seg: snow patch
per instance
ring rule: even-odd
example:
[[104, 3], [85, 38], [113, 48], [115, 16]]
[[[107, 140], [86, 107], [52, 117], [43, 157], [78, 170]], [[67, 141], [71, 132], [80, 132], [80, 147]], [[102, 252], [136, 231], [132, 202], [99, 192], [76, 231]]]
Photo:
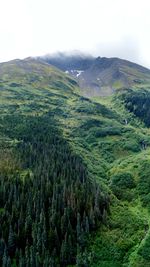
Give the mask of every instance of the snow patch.
[[70, 73], [71, 74], [77, 77], [77, 78], [85, 71], [81, 70], [69, 70], [71, 71], [66, 70], [65, 73], [68, 74]]
[[77, 74], [76, 73], [76, 77], [78, 77], [85, 71], [81, 70], [76, 70]]

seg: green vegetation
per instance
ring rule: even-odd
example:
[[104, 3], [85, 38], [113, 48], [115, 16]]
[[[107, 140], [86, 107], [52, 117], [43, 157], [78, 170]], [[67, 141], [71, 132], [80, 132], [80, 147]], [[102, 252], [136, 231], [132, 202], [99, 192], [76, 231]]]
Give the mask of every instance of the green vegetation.
[[142, 120], [145, 124], [145, 125], [149, 127], [150, 125], [150, 92], [147, 90], [127, 90], [126, 92], [121, 95], [121, 97], [123, 100], [125, 104], [125, 107], [136, 116]]
[[55, 124], [55, 120], [49, 115], [41, 116], [16, 117], [11, 115], [5, 117], [4, 121], [17, 122], [13, 129], [9, 129], [9, 137], [15, 138], [19, 141], [12, 151], [12, 161], [10, 156], [7, 169], [4, 164], [8, 159], [7, 154], [9, 150], [5, 152], [5, 157], [1, 159], [0, 180], [1, 196], [0, 206], [2, 215], [1, 216], [2, 223], [1, 228], [1, 252], [2, 256], [0, 265], [14, 257], [17, 267], [24, 264], [50, 266], [61, 264], [61, 266], [76, 262], [77, 244], [81, 251], [84, 249], [87, 235], [90, 231], [95, 230], [103, 220], [103, 215], [108, 209], [108, 200], [97, 184], [92, 183], [88, 177], [87, 172], [81, 159], [73, 153], [61, 135]]
[[[150, 235], [149, 228], [150, 216], [149, 212], [150, 190], [150, 148], [149, 111], [149, 93], [148, 88], [143, 91], [136, 88], [129, 90], [118, 90], [117, 94], [112, 97], [91, 100], [79, 95], [79, 90], [76, 81], [57, 69], [32, 59], [28, 59], [24, 61], [14, 61], [0, 65], [0, 170], [0, 266], [5, 267], [11, 266], [16, 267], [40, 266], [47, 267], [75, 266], [80, 267], [142, 267], [149, 266], [149, 245]], [[138, 86], [143, 84], [138, 82]]]

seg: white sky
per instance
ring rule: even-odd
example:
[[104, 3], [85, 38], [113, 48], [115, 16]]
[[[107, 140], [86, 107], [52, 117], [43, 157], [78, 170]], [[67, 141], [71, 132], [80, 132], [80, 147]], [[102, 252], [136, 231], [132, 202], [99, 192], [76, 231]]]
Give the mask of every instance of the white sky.
[[79, 50], [82, 52], [91, 53], [95, 55], [110, 57], [118, 57], [125, 58], [146, 66], [150, 68], [150, 0], [0, 0], [0, 61], [5, 61], [16, 58], [22, 58], [30, 56], [37, 56], [58, 51], [64, 51]]

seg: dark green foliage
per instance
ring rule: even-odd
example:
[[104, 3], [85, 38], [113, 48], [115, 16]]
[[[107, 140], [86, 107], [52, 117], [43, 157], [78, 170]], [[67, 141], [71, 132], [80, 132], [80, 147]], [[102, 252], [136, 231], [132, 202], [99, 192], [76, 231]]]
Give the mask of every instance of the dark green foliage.
[[146, 260], [150, 261], [150, 235], [148, 234], [140, 248], [139, 247], [138, 254], [144, 258]]
[[121, 128], [117, 127], [119, 128], [115, 127], [105, 127], [103, 128], [98, 130], [98, 128], [96, 132], [95, 131], [95, 136], [96, 138], [100, 137], [104, 137], [108, 135], [112, 136], [115, 135], [121, 135]]
[[150, 92], [147, 90], [140, 90], [134, 91], [130, 89], [131, 90], [129, 90], [122, 94], [121, 98], [122, 98], [125, 104], [125, 107], [136, 116], [140, 119], [149, 127], [150, 125]]
[[112, 177], [110, 186], [113, 192], [119, 199], [124, 198], [124, 197], [128, 199], [129, 197], [126, 191], [126, 189], [133, 189], [135, 187], [135, 183], [133, 177], [133, 175], [131, 173], [127, 172], [122, 172], [124, 173], [119, 173], [113, 176]]
[[22, 85], [18, 83], [12, 83], [8, 85], [11, 87], [20, 87]]
[[135, 187], [135, 185], [133, 177], [131, 173], [127, 173], [123, 172], [125, 173], [120, 173], [119, 175], [119, 173], [113, 176], [111, 180], [111, 186], [117, 186], [121, 188], [121, 189], [125, 188], [129, 188], [131, 189]]
[[86, 121], [79, 127], [87, 131], [91, 129], [89, 128], [95, 127], [99, 127], [103, 125], [103, 121], [101, 121], [94, 119], [90, 119]]
[[12, 158], [9, 163], [10, 169], [0, 168], [0, 208], [3, 212], [0, 213], [0, 222], [1, 226], [0, 237], [0, 264], [3, 266], [10, 266], [10, 258], [16, 260], [16, 266], [48, 266], [64, 266], [75, 263], [77, 252], [77, 244], [84, 252], [87, 236], [90, 231], [95, 230], [103, 219], [103, 215], [108, 209], [109, 202], [107, 197], [103, 193], [98, 185], [89, 180], [87, 171], [80, 157], [74, 154], [58, 129], [53, 117], [49, 115], [43, 116], [31, 117], [11, 115], [1, 119], [2, 128], [2, 132], [11, 138], [15, 138], [19, 141], [15, 148], [13, 153], [18, 156], [14, 160], [17, 167], [11, 168]]
[[142, 202], [144, 206], [148, 206], [149, 209], [150, 197], [150, 165], [148, 161], [144, 161], [141, 167], [141, 169], [139, 175], [140, 179], [139, 180], [138, 187], [138, 191], [140, 195]]
[[78, 85], [76, 81], [70, 78], [66, 78], [71, 85], [77, 86]]
[[137, 152], [139, 152], [141, 149], [142, 148], [140, 142], [137, 141], [139, 140], [133, 139], [130, 138], [130, 140], [128, 140], [125, 142], [124, 142], [122, 146], [123, 148], [124, 149], [128, 151]]

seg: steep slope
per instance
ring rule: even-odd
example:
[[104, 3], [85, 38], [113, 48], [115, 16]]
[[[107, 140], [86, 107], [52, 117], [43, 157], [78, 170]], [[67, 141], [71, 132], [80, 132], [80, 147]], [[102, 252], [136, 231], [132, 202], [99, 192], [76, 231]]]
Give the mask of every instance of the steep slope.
[[78, 94], [80, 90], [75, 80], [63, 72], [37, 59], [29, 58], [25, 60], [16, 60], [6, 63], [0, 64], [0, 182], [0, 220], [1, 224], [0, 233], [0, 264], [4, 266], [45, 266], [56, 267], [60, 266], [121, 267], [129, 266], [136, 267], [149, 266], [149, 222], [150, 218], [149, 211], [149, 196], [150, 130], [146, 126], [144, 119], [136, 111], [144, 109], [144, 104], [139, 101], [142, 90], [120, 90], [114, 96], [107, 98], [97, 98], [93, 101]]
[[[63, 130], [69, 125], [64, 121], [68, 117], [72, 117], [71, 110], [78, 107], [70, 103], [78, 103], [81, 110], [80, 102], [85, 106], [85, 100], [80, 100], [80, 96], [76, 94], [76, 82], [63, 73], [48, 65], [31, 59], [27, 59], [23, 61], [17, 60], [6, 63], [0, 65], [1, 84], [0, 91], [0, 198], [0, 266], [65, 266], [76, 263], [77, 255], [85, 249], [87, 237], [91, 231], [95, 231], [103, 222], [109, 207], [109, 199], [108, 194], [89, 173], [84, 161], [64, 135]], [[103, 112], [108, 110], [99, 104], [100, 109], [96, 112]], [[95, 110], [96, 104], [91, 107]]]
[[92, 57], [87, 57], [82, 55], [78, 56], [66, 56], [63, 54], [59, 54], [54, 56], [48, 56], [43, 58], [44, 61], [57, 67], [74, 77], [78, 82], [82, 90], [82, 94], [89, 97], [98, 96], [105, 96], [110, 95], [115, 92], [116, 89], [134, 87], [145, 86], [150, 84], [150, 70], [131, 62], [117, 58], [110, 58], [100, 57], [96, 58]]
[[[145, 114], [147, 115], [149, 111], [147, 103], [149, 100], [149, 90], [143, 90], [142, 88], [137, 90], [120, 90], [111, 98], [96, 98], [95, 100], [108, 106], [119, 114], [124, 120], [126, 130], [123, 131], [123, 137], [127, 136], [126, 142], [124, 138], [120, 144], [120, 139], [116, 136], [114, 141], [114, 137], [109, 138], [109, 144], [106, 148], [107, 153], [110, 149], [112, 143], [115, 142], [115, 153], [118, 156], [109, 167], [108, 175], [109, 187], [117, 198], [112, 200], [111, 213], [107, 222], [107, 227], [103, 227], [95, 236], [95, 240], [89, 244], [90, 250], [87, 252], [92, 254], [91, 266], [95, 267], [98, 266], [107, 267], [105, 266], [118, 267], [126, 266], [129, 267], [140, 267], [149, 266], [149, 233], [150, 225], [149, 202], [149, 183], [150, 147], [150, 129], [145, 127], [149, 125], [147, 120], [145, 120]], [[127, 148], [126, 152], [122, 151], [122, 147]], [[111, 149], [111, 155], [114, 155], [114, 153]], [[147, 105], [147, 109], [145, 111], [145, 105]], [[139, 149], [137, 148], [137, 144], [139, 145]]]

